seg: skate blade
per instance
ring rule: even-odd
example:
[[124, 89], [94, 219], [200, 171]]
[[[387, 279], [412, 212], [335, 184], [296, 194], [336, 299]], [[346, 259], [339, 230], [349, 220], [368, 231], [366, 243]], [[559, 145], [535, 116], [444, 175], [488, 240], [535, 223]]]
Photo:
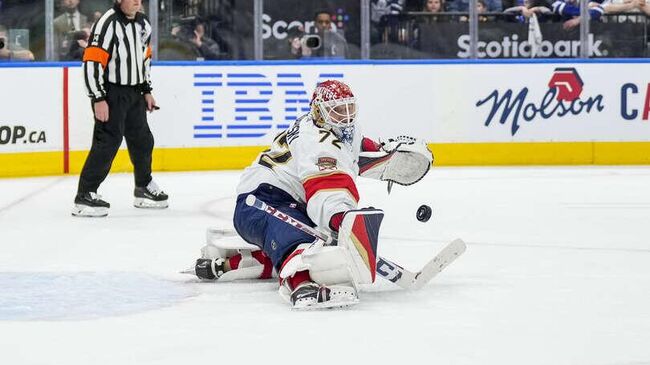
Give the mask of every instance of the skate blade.
[[354, 299], [356, 300], [348, 301], [333, 302], [329, 301], [324, 303], [319, 303], [298, 307], [292, 307], [292, 311], [306, 311], [317, 310], [334, 309], [345, 308], [353, 306], [359, 303], [359, 299]]
[[101, 217], [106, 217], [108, 214], [108, 208], [104, 207], [93, 207], [82, 205], [75, 205], [71, 213], [74, 217], [88, 217], [92, 218]]
[[217, 280], [206, 279], [202, 278], [196, 276], [195, 268], [193, 267], [187, 269], [179, 271], [180, 274], [184, 274], [193, 276], [195, 278], [193, 279], [198, 279], [199, 282], [216, 282]]
[[179, 273], [184, 274], [196, 275], [195, 268], [193, 267], [192, 267], [179, 271]]
[[134, 207], [138, 208], [147, 209], [163, 209], [168, 208], [169, 204], [167, 200], [163, 201], [153, 201], [149, 199], [141, 198], [135, 198], [134, 201]]

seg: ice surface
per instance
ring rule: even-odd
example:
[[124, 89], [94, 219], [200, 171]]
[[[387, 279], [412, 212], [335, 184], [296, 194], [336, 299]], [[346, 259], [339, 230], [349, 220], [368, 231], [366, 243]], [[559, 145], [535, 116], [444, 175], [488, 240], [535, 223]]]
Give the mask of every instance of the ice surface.
[[79, 320], [134, 313], [168, 306], [193, 295], [193, 291], [180, 283], [160, 280], [147, 274], [116, 272], [78, 272], [58, 273], [20, 272], [18, 273], [0, 273], [0, 286], [4, 294], [0, 296], [0, 320]]
[[[359, 178], [362, 204], [383, 208], [387, 213], [381, 231], [380, 254], [416, 270], [446, 243], [459, 236], [469, 244], [467, 252], [420, 291], [406, 292], [383, 280], [362, 293], [360, 304], [345, 311], [292, 312], [276, 293], [277, 282], [202, 283], [176, 272], [187, 267], [198, 256], [207, 226], [229, 227], [239, 172], [156, 173], [158, 184], [171, 195], [171, 209], [160, 211], [140, 210], [132, 207], [132, 175], [111, 174], [99, 192], [113, 205], [106, 219], [80, 219], [69, 216], [77, 177], [0, 179], [0, 363], [5, 364], [182, 364], [190, 363], [377, 364], [585, 364], [650, 365], [650, 167], [583, 167], [575, 168], [436, 168], [421, 182], [409, 188], [395, 186], [389, 197], [384, 184]], [[433, 207], [433, 216], [427, 224], [416, 221], [415, 212], [422, 203]]]

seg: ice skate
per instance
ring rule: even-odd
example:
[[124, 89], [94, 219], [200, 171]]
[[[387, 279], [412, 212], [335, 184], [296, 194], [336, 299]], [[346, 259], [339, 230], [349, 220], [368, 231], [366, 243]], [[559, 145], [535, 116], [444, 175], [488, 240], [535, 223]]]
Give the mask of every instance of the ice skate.
[[354, 305], [359, 302], [357, 292], [353, 287], [344, 285], [320, 285], [314, 282], [309, 281], [299, 284], [292, 292], [284, 282], [280, 289], [281, 296], [288, 298], [293, 310], [314, 310], [332, 308], [341, 308]]
[[163, 209], [168, 207], [168, 195], [161, 190], [156, 183], [152, 180], [146, 187], [136, 187], [134, 190], [134, 206], [138, 208], [159, 209]]
[[225, 260], [221, 258], [212, 259], [202, 258], [197, 259], [194, 267], [187, 270], [182, 273], [194, 274], [200, 279], [208, 281], [216, 280], [225, 273]]
[[78, 193], [74, 200], [74, 206], [72, 211], [72, 215], [78, 217], [104, 217], [108, 215], [108, 211], [110, 207], [109, 203], [101, 199], [101, 196], [93, 192], [88, 192], [86, 193]]

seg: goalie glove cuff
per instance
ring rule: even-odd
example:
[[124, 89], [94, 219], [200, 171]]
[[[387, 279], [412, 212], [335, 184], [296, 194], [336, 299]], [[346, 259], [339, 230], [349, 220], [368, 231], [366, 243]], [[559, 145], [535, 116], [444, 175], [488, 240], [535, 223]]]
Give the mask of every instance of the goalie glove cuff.
[[377, 152], [382, 150], [382, 144], [374, 141], [370, 138], [364, 137], [362, 141], [361, 151], [366, 152]]

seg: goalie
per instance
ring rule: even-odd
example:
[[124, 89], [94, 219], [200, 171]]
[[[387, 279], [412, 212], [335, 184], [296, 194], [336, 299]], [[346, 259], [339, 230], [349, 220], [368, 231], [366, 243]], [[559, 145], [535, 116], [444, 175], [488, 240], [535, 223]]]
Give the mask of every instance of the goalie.
[[[342, 82], [329, 80], [321, 83], [316, 87], [311, 100], [309, 113], [300, 117], [286, 130], [276, 136], [270, 148], [259, 155], [243, 173], [237, 189], [238, 196], [233, 219], [234, 227], [243, 241], [235, 237], [219, 239], [202, 248], [202, 258], [197, 260], [193, 272], [201, 279], [222, 281], [238, 279], [271, 278], [275, 269], [280, 279], [280, 295], [296, 309], [304, 309], [348, 306], [358, 302], [358, 285], [374, 283], [376, 266], [377, 238], [383, 214], [379, 209], [358, 209], [359, 195], [355, 182], [357, 175], [403, 185], [410, 185], [420, 180], [430, 169], [434, 158], [424, 142], [404, 136], [381, 143], [362, 137], [356, 124], [357, 102], [350, 88]], [[322, 245], [312, 236], [266, 213], [246, 204], [245, 199], [250, 194], [281, 212], [297, 219], [331, 236], [337, 237], [335, 244]]]

